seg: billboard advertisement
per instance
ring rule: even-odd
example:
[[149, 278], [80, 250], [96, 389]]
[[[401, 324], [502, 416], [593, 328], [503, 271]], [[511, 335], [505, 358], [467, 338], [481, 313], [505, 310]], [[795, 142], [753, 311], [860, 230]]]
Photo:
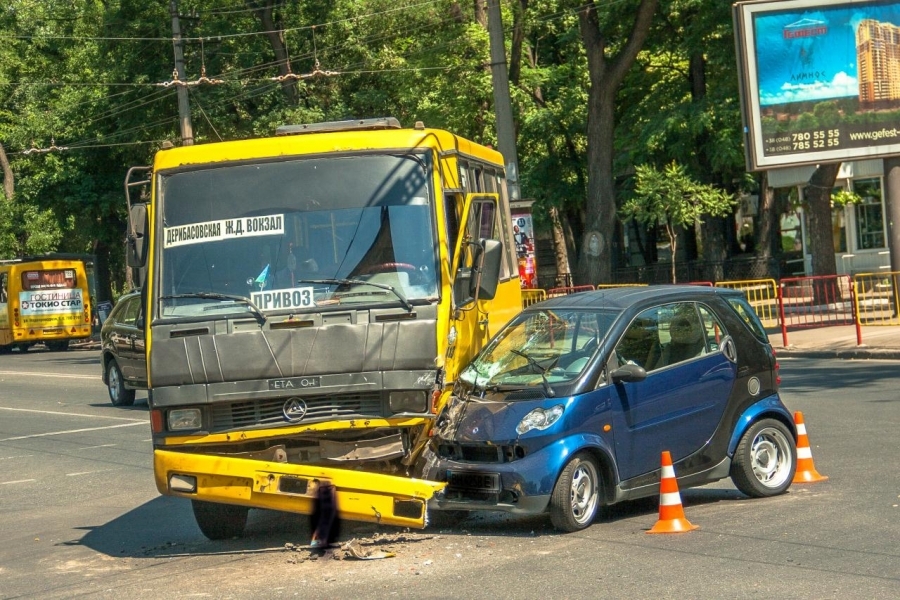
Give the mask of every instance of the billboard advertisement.
[[735, 3], [734, 17], [748, 168], [752, 170], [873, 158], [900, 153], [900, 1], [796, 0], [762, 1]]

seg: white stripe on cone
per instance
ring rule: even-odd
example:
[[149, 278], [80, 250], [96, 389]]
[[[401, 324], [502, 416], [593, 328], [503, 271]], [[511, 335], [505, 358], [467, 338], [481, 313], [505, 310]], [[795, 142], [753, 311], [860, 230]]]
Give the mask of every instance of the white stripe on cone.
[[681, 503], [680, 495], [677, 491], [673, 493], [660, 493], [660, 499], [659, 504], [663, 506], [667, 506], [680, 505]]

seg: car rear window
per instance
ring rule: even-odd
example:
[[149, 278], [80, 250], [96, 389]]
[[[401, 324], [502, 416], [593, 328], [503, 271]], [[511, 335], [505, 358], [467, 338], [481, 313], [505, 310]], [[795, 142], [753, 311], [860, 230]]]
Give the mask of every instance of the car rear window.
[[744, 297], [729, 297], [727, 300], [730, 306], [736, 311], [739, 316], [745, 323], [753, 334], [757, 338], [764, 343], [769, 343], [767, 334], [758, 316], [752, 307]]

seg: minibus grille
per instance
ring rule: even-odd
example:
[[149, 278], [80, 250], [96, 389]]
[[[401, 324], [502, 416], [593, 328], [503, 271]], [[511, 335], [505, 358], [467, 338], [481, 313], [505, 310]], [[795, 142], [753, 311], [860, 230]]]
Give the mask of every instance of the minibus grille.
[[[335, 419], [359, 417], [383, 417], [381, 393], [367, 393], [335, 394], [316, 396], [301, 396], [307, 407], [307, 413], [300, 422], [304, 423]], [[211, 406], [212, 429], [215, 431], [272, 424], [282, 424], [287, 422], [283, 411], [286, 398], [275, 399], [253, 400], [230, 403], [216, 403]]]

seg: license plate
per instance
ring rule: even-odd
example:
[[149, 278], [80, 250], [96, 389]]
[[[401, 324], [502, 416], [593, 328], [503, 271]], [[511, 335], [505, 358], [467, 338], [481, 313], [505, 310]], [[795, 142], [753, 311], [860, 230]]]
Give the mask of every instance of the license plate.
[[448, 487], [452, 488], [491, 492], [500, 492], [500, 478], [498, 473], [486, 473], [448, 470], [447, 475]]

